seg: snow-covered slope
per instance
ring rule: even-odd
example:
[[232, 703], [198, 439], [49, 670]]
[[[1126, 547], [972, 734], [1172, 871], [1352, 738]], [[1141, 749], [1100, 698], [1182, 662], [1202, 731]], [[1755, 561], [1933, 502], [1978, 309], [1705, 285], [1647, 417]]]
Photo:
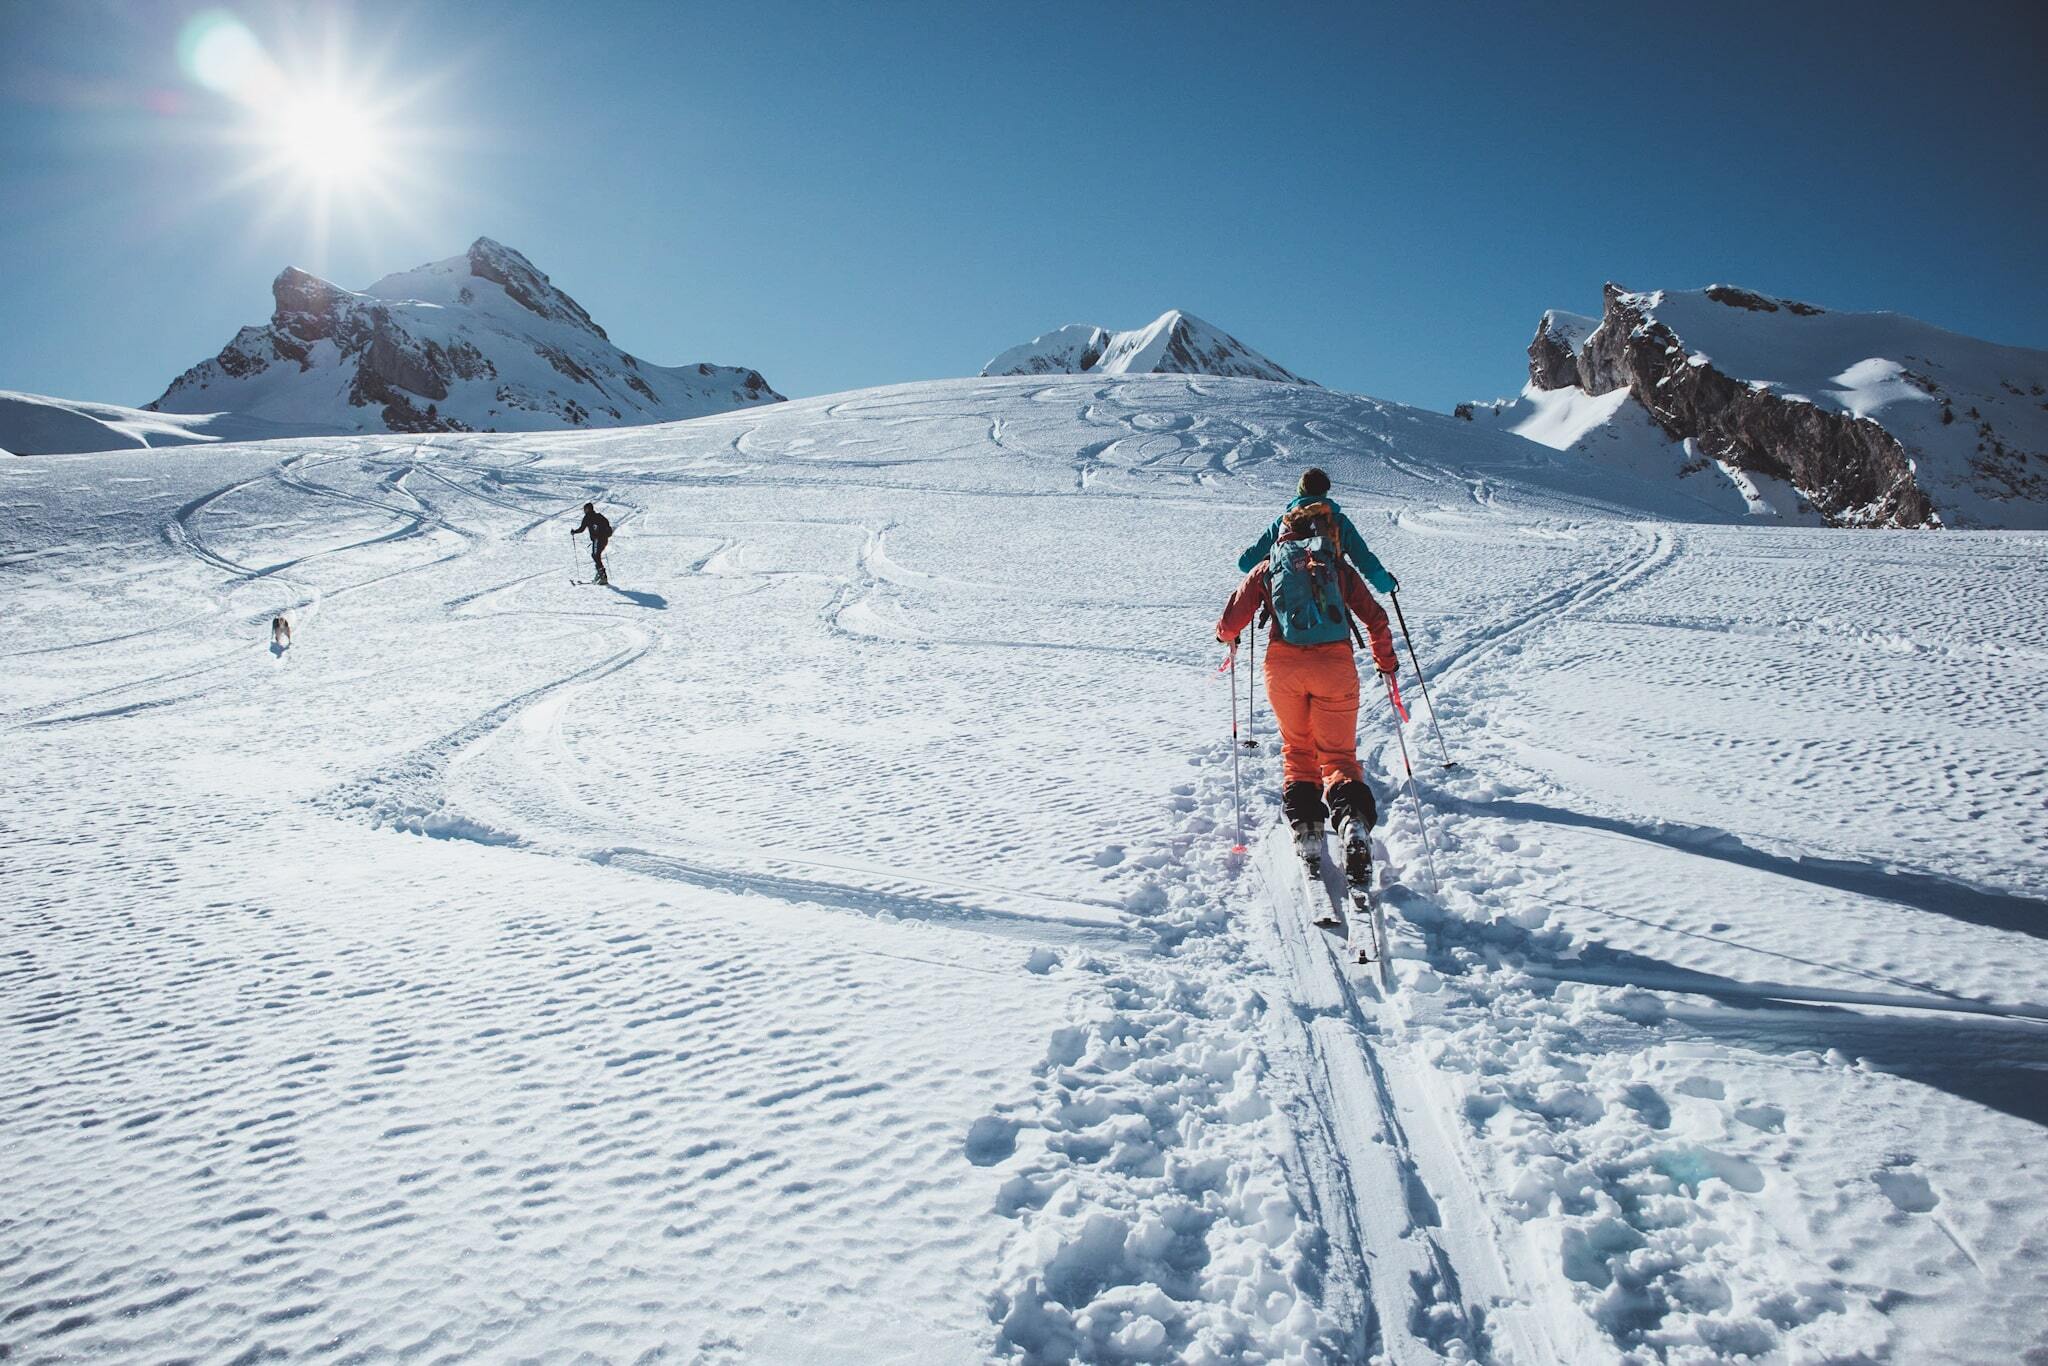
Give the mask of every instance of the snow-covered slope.
[[984, 377], [1043, 374], [1201, 374], [1311, 384], [1212, 325], [1178, 310], [1170, 310], [1145, 328], [1114, 333], [1089, 324], [1071, 324], [1000, 353], [981, 370]]
[[273, 423], [233, 413], [174, 414], [10, 391], [0, 391], [0, 454], [56, 454], [232, 441], [247, 441], [333, 433], [334, 428]]
[[[2048, 538], [2028, 533], [1842, 533], [1711, 519], [1667, 472], [1651, 482], [1454, 418], [1302, 386], [1210, 377], [1083, 375], [910, 384], [653, 427], [553, 434], [372, 436], [0, 462], [0, 736], [11, 786], [0, 824], [0, 1339], [20, 1359], [448, 1358], [828, 1362], [2016, 1362], [2048, 1340], [2048, 1185], [2040, 1181], [2048, 1021]], [[1232, 745], [1232, 683], [1210, 633], [1242, 548], [1283, 504], [1302, 465], [1319, 464], [1401, 588], [1458, 769], [1442, 771], [1409, 664], [1414, 796], [1384, 703], [1360, 715], [1361, 757], [1381, 800], [1396, 991], [1313, 926], [1276, 820], [1279, 759], [1264, 699]], [[588, 498], [616, 521], [612, 590], [570, 584], [587, 563], [566, 532]], [[298, 633], [273, 654], [267, 623], [282, 610]]]
[[1638, 470], [1659, 464], [1689, 478], [1717, 466], [1704, 480], [1772, 515], [1817, 516], [1841, 525], [2048, 527], [2048, 352], [1986, 343], [1893, 313], [1844, 313], [1722, 285], [1694, 291], [1631, 292], [1609, 284], [1600, 322], [1555, 312], [1546, 314], [1530, 347], [1530, 382], [1517, 402], [1470, 407], [1533, 439]]
[[481, 237], [463, 255], [386, 277], [356, 293], [289, 267], [273, 283], [276, 309], [268, 326], [244, 328], [218, 356], [186, 371], [148, 408], [177, 413], [228, 411], [255, 418], [348, 431], [518, 431], [645, 424], [689, 418], [781, 400], [757, 371], [709, 364], [666, 368], [621, 351], [584, 309], [513, 249]]

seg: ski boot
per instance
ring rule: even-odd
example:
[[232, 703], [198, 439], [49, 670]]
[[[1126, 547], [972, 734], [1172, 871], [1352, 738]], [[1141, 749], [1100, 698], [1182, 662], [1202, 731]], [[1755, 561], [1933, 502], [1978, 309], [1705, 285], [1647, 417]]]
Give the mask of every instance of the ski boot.
[[1338, 831], [1346, 880], [1351, 887], [1360, 888], [1370, 886], [1373, 867], [1369, 835], [1362, 822], [1355, 817], [1339, 822]]
[[1311, 877], [1320, 877], [1325, 845], [1325, 832], [1321, 820], [1300, 822], [1293, 826], [1293, 838], [1296, 852]]
[[1341, 849], [1347, 883], [1355, 890], [1370, 887], [1372, 873], [1372, 857], [1370, 831], [1376, 820], [1376, 804], [1369, 788], [1361, 781], [1345, 781], [1333, 786], [1328, 795], [1328, 804], [1334, 816]]
[[1326, 812], [1320, 790], [1314, 782], [1294, 782], [1286, 784], [1282, 794], [1283, 812], [1293, 832], [1296, 851], [1312, 877], [1320, 877], [1324, 845], [1324, 821]]

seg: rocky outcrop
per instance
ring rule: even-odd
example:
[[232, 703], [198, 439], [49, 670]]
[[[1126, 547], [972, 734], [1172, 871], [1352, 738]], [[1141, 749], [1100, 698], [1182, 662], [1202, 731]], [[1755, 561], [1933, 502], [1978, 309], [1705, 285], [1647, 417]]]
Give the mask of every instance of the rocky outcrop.
[[[1830, 524], [1869, 527], [1936, 527], [1942, 523], [1901, 442], [1875, 421], [1820, 406], [1723, 373], [1710, 358], [1693, 353], [1676, 333], [1652, 311], [1653, 296], [1637, 294], [1612, 283], [1605, 285], [1603, 319], [1574, 356], [1569, 375], [1587, 394], [1600, 395], [1623, 387], [1673, 440], [1693, 440], [1701, 454], [1739, 469], [1788, 481]], [[1706, 295], [1727, 307], [1812, 317], [1822, 310], [1718, 285]], [[1558, 388], [1563, 369], [1555, 344], [1544, 345], [1545, 328], [1530, 347], [1531, 383], [1542, 389]]]
[[1578, 358], [1573, 347], [1562, 335], [1551, 314], [1545, 314], [1528, 349], [1530, 379], [1535, 388], [1547, 391], [1570, 387], [1579, 384]]

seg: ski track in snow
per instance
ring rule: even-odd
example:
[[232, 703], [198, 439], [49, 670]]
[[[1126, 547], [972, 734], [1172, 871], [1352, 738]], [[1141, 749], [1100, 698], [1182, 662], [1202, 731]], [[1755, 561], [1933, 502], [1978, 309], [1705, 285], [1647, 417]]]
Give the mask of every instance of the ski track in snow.
[[[2039, 1077], [2048, 1069], [2039, 607], [2048, 547], [2024, 536], [1864, 537], [1657, 522], [1572, 468], [1372, 400], [1241, 381], [1155, 377], [912, 385], [657, 428], [564, 436], [389, 438], [17, 461], [0, 487], [8, 537], [40, 552], [0, 561], [10, 767], [36, 801], [7, 815], [3, 1181], [23, 1211], [0, 1235], [0, 1343], [29, 1357], [459, 1356], [821, 1360], [1635, 1360], [1947, 1358], [1999, 1362], [2044, 1339]], [[1360, 741], [1383, 808], [1396, 991], [1312, 924], [1277, 821], [1277, 746], [1240, 752], [1250, 855], [1231, 854], [1232, 760], [1209, 632], [1236, 557], [1308, 462], [1332, 469], [1351, 514], [1396, 572], [1460, 768], [1440, 771], [1413, 677], [1408, 738], [1444, 884], [1433, 893], [1383, 705], [1364, 708]], [[586, 498], [614, 515], [613, 591], [567, 585], [589, 562], [564, 533]], [[1932, 726], [1919, 697], [1932, 670], [1978, 701]], [[292, 613], [296, 643], [271, 653], [267, 618]]]

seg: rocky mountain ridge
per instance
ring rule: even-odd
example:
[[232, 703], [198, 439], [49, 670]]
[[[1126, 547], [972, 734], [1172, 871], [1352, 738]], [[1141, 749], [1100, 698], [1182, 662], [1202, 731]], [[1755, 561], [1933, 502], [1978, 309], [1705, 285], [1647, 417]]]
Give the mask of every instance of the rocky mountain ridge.
[[1637, 292], [1609, 282], [1598, 320], [1554, 310], [1544, 315], [1528, 348], [1529, 380], [1521, 398], [1492, 405], [1462, 405], [1460, 416], [1488, 416], [1522, 435], [1640, 469], [1664, 447], [1667, 463], [1682, 479], [1715, 468], [1755, 509], [1853, 527], [2048, 526], [2048, 353], [1978, 341], [1898, 314], [1838, 312], [1725, 284], [1687, 292]]
[[580, 305], [516, 250], [480, 237], [464, 255], [385, 277], [361, 291], [347, 290], [297, 268], [287, 268], [273, 281], [274, 312], [268, 324], [243, 328], [218, 355], [182, 373], [147, 410], [180, 413], [231, 412], [263, 420], [349, 431], [530, 430], [614, 426], [678, 420], [782, 399], [756, 370], [708, 364], [678, 367], [655, 366], [621, 350]]

